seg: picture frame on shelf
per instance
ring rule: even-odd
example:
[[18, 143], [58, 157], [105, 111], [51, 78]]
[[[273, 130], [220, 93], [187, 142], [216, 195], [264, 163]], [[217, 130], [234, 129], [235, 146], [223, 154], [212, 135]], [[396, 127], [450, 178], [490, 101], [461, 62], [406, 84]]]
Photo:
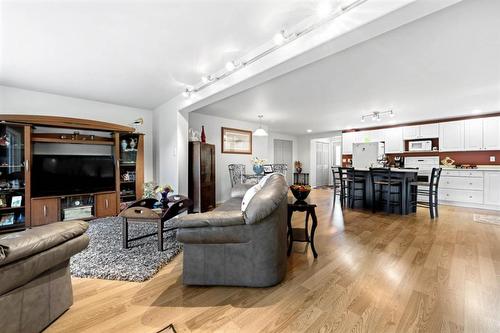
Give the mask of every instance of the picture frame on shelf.
[[14, 213], [10, 213], [8, 214], [2, 215], [0, 219], [0, 226], [5, 226], [14, 224]]
[[252, 137], [253, 133], [249, 130], [235, 129], [233, 128], [221, 127], [221, 147], [222, 153], [229, 154], [252, 154]]
[[12, 196], [11, 201], [11, 207], [16, 208], [21, 207], [22, 203], [22, 196]]

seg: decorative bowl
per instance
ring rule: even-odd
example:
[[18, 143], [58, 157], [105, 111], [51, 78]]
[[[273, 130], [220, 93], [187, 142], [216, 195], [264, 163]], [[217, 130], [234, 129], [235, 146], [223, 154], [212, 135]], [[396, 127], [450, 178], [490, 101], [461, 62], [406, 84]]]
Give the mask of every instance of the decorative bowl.
[[292, 185], [291, 184], [290, 189], [293, 195], [296, 199], [300, 201], [305, 200], [308, 196], [311, 190], [311, 186], [307, 185]]

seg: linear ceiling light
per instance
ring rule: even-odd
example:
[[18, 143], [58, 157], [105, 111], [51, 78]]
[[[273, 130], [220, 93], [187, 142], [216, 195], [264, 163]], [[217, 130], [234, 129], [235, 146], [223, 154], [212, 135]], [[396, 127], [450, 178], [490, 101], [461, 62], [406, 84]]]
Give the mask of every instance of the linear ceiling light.
[[283, 46], [319, 28], [329, 22], [368, 1], [369, 0], [356, 0], [345, 6], [332, 6], [331, 1], [327, 0], [319, 3], [317, 11], [320, 18], [318, 22], [312, 24], [300, 31], [288, 34], [283, 30], [276, 34], [273, 39], [274, 45], [249, 59], [244, 61], [240, 60], [241, 61], [234, 60], [225, 64], [225, 71], [221, 71], [217, 76], [216, 74], [202, 77], [201, 83], [199, 83], [191, 89], [187, 90], [182, 94], [186, 97], [190, 97], [193, 92], [197, 92], [232, 74], [246, 66], [253, 63], [277, 50]]
[[387, 116], [392, 117], [390, 118], [394, 117], [394, 113], [393, 110], [389, 110], [385, 111], [375, 111], [369, 114], [361, 116], [361, 122], [365, 122], [366, 119], [370, 119], [373, 121], [377, 121], [377, 122], [381, 121], [381, 118]]

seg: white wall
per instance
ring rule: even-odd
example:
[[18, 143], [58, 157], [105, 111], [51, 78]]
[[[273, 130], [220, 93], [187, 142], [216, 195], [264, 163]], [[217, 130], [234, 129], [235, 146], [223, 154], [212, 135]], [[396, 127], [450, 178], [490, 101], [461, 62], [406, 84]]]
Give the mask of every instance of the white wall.
[[[260, 126], [256, 123], [246, 122], [216, 117], [194, 112], [189, 113], [189, 114], [189, 128], [193, 128], [194, 130], [201, 131], [201, 125], [205, 126], [205, 131], [207, 139], [207, 143], [214, 144], [216, 149], [216, 203], [224, 202], [229, 199], [231, 187], [228, 168], [228, 164], [242, 164], [246, 165], [246, 173], [252, 173], [251, 157], [256, 157], [267, 160], [270, 164], [272, 161], [268, 149], [268, 141], [269, 137], [253, 137], [252, 148], [252, 155], [240, 154], [221, 154], [221, 127], [227, 127], [253, 131]], [[266, 126], [264, 129], [268, 130]]]
[[0, 86], [0, 114], [28, 114], [39, 115], [62, 116], [95, 120], [125, 125], [129, 125], [136, 119], [142, 117], [144, 120], [144, 125], [138, 130], [145, 134], [145, 181], [153, 180], [153, 112], [149, 110], [134, 108], [111, 104], [38, 92], [4, 86]]

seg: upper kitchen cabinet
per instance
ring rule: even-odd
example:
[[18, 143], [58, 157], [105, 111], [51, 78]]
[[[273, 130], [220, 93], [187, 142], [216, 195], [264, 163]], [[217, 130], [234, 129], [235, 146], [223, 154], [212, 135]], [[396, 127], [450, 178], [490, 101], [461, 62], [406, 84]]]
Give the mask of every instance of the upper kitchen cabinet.
[[439, 147], [440, 151], [464, 151], [464, 120], [461, 121], [456, 121], [440, 123], [439, 126]]
[[483, 150], [483, 119], [469, 119], [464, 121], [464, 142], [465, 150]]
[[435, 124], [429, 124], [410, 126], [403, 127], [403, 139], [405, 140], [424, 139], [435, 138], [439, 137], [439, 126], [436, 122]]
[[384, 131], [385, 141], [385, 152], [388, 153], [400, 153], [404, 151], [403, 130], [401, 127], [396, 127], [394, 128], [389, 128], [382, 131]]
[[500, 150], [500, 117], [492, 117], [488, 118], [483, 118], [483, 149], [488, 150]]
[[354, 141], [355, 143], [355, 137], [357, 132], [348, 132], [342, 134], [342, 154], [352, 154], [353, 146]]

